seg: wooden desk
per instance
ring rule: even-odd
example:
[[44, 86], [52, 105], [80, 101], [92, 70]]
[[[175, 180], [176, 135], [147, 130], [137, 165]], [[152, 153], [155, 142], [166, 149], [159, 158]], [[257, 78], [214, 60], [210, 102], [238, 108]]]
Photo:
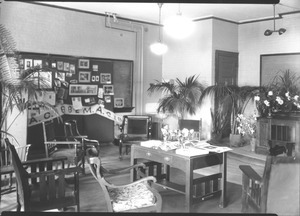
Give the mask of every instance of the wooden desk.
[[[140, 146], [139, 143], [131, 146], [131, 165], [137, 164], [139, 159], [146, 159], [146, 168], [142, 170], [142, 176], [135, 170], [131, 170], [131, 181], [137, 180], [145, 175], [150, 175], [155, 176], [157, 180], [156, 184], [183, 194], [185, 194], [185, 208], [187, 212], [191, 212], [191, 206], [195, 203], [221, 194], [219, 205], [222, 208], [226, 207], [226, 184], [227, 162], [227, 153], [210, 153], [206, 155], [193, 156], [191, 157], [180, 155], [175, 153], [175, 150], [167, 151]], [[178, 168], [186, 173], [185, 178], [185, 185], [180, 185], [173, 182], [170, 178], [170, 167]], [[220, 166], [220, 172], [212, 175], [195, 178], [194, 175], [194, 170], [211, 166], [218, 165]]]

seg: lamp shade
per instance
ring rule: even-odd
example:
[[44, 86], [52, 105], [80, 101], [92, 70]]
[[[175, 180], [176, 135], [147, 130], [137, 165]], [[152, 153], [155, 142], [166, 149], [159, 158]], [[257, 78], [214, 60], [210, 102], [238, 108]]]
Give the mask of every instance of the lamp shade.
[[168, 49], [168, 47], [164, 44], [160, 42], [155, 42], [157, 43], [154, 43], [150, 45], [150, 49], [154, 54], [158, 55], [162, 55], [166, 53]]
[[166, 33], [167, 34], [171, 37], [172, 37], [176, 39], [182, 39], [187, 37], [193, 33], [195, 26], [194, 22], [190, 19], [181, 15], [182, 14], [176, 14], [178, 15], [168, 18], [164, 23], [164, 29]]

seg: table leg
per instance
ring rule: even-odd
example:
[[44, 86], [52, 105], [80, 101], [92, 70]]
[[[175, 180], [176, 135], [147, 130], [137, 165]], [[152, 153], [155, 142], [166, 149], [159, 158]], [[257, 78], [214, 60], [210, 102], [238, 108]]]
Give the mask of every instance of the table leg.
[[[130, 182], [134, 182], [137, 178], [137, 176], [136, 169], [131, 169], [130, 172]], [[131, 157], [130, 161], [131, 160], [130, 164], [133, 165], [135, 165], [137, 163], [137, 159], [134, 158], [132, 152], [133, 154], [133, 149], [131, 153]]]
[[193, 197], [192, 191], [193, 185], [193, 162], [191, 159], [188, 164], [187, 162], [186, 173], [185, 196], [185, 208], [187, 212], [191, 212]]
[[226, 204], [226, 199], [227, 183], [227, 152], [223, 152], [223, 162], [221, 166], [222, 177], [221, 184], [221, 190], [222, 188], [221, 196], [220, 200], [219, 207], [224, 208], [225, 208], [227, 203]]

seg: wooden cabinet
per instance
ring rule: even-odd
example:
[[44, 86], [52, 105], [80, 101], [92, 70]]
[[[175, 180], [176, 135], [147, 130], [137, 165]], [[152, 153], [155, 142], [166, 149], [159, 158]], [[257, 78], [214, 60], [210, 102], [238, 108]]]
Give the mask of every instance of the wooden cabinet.
[[287, 114], [276, 114], [272, 116], [272, 118], [258, 118], [257, 132], [258, 144], [256, 149], [256, 153], [263, 154], [268, 154], [269, 151], [268, 140], [272, 140], [273, 145], [285, 145], [289, 142], [295, 142], [295, 151], [299, 153], [300, 137], [300, 113], [291, 113]]

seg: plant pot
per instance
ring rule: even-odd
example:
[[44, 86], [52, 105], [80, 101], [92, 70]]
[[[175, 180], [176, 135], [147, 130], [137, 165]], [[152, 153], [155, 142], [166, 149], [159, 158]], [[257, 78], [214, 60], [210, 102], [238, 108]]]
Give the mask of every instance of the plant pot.
[[242, 140], [242, 138], [240, 134], [230, 134], [229, 141], [230, 147], [237, 147], [241, 146]]

